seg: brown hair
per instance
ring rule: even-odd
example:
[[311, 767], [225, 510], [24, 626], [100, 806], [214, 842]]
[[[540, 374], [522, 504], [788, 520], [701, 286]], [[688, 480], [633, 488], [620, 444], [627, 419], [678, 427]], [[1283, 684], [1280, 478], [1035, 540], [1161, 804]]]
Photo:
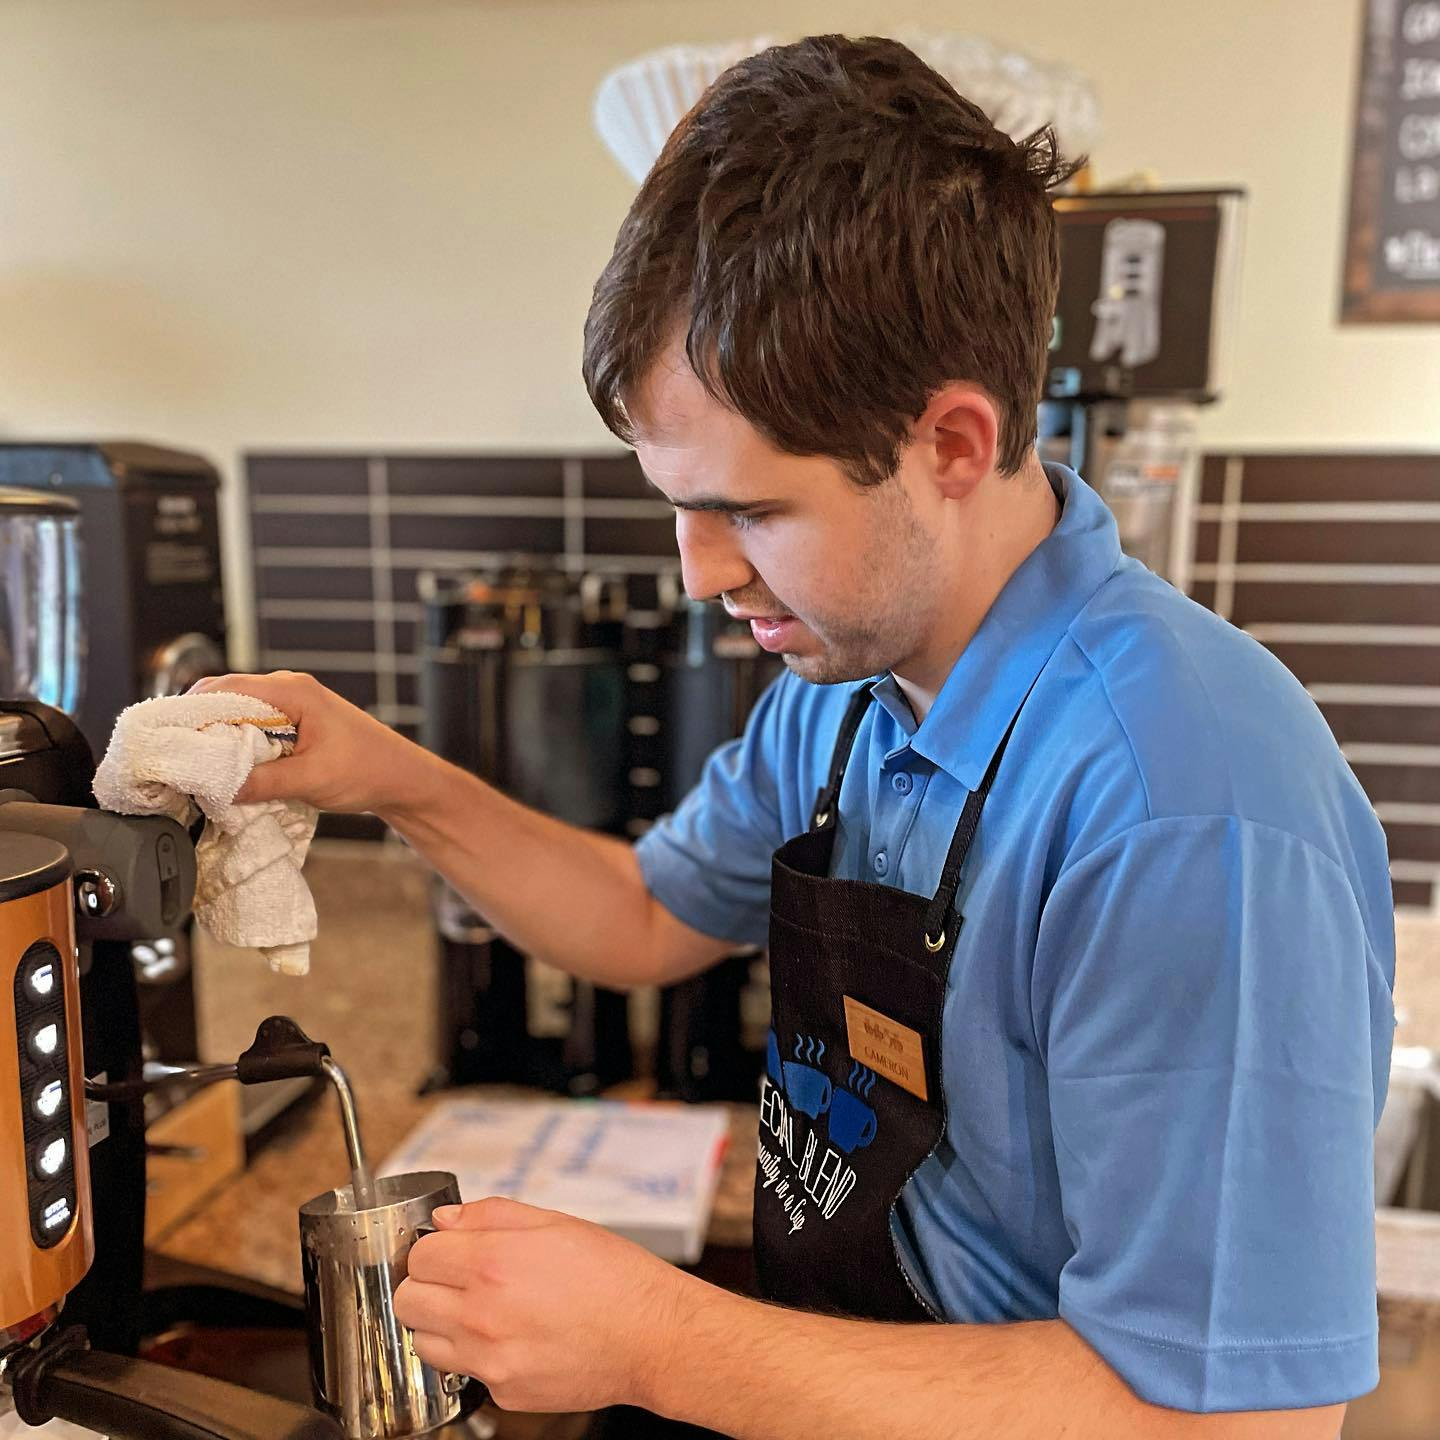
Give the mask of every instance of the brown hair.
[[724, 71], [673, 132], [630, 208], [595, 290], [585, 329], [583, 372], [591, 398], [608, 427], [627, 442], [636, 438], [626, 403], [677, 329], [684, 329], [688, 361], [709, 391], [785, 452], [835, 458], [858, 483], [876, 483], [894, 472], [913, 423], [939, 387], [960, 379], [982, 385], [1000, 410], [999, 469], [1018, 470], [1034, 438], [1058, 285], [1058, 241], [1048, 191], [1079, 168], [1061, 159], [1048, 127], [1016, 144], [911, 51], [894, 40], [831, 35], [768, 49]]

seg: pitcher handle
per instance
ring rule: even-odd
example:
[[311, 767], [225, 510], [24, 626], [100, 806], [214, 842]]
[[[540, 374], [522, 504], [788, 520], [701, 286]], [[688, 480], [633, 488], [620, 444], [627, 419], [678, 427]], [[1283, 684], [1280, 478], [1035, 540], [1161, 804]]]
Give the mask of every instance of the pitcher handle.
[[[461, 1373], [449, 1372], [441, 1372], [441, 1383], [446, 1394], [452, 1396], [459, 1395], [472, 1378]], [[415, 1231], [416, 1241], [424, 1236], [437, 1233], [437, 1227], [429, 1220], [416, 1224]]]

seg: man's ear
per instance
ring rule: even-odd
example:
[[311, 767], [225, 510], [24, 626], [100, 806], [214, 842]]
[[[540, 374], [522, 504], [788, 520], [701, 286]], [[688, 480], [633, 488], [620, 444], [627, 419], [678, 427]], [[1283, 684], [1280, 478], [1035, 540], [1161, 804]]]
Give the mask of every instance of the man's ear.
[[977, 385], [957, 382], [941, 389], [931, 399], [915, 426], [915, 442], [925, 447], [935, 484], [946, 499], [965, 499], [994, 468], [997, 459], [999, 420], [995, 402]]

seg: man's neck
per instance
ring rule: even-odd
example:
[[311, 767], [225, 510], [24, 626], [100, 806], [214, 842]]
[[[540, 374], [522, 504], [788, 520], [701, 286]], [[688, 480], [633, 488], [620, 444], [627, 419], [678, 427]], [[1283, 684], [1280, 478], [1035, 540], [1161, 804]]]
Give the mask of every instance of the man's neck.
[[995, 477], [983, 501], [964, 517], [960, 560], [953, 570], [958, 585], [947, 603], [939, 607], [940, 619], [919, 649], [891, 672], [919, 723], [923, 722], [944, 683], [1008, 581], [1029, 555], [1048, 537], [1060, 518], [1061, 504], [1037, 456], [1033, 452], [1023, 468], [1011, 477]]

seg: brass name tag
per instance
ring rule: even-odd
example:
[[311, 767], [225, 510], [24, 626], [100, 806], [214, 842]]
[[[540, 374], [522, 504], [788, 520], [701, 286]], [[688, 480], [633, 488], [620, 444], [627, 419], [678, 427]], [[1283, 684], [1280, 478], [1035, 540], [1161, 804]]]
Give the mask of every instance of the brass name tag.
[[890, 1019], [881, 1013], [845, 995], [843, 999], [846, 1016], [849, 1048], [851, 1057], [924, 1101], [928, 1098], [922, 1039], [919, 1033]]

